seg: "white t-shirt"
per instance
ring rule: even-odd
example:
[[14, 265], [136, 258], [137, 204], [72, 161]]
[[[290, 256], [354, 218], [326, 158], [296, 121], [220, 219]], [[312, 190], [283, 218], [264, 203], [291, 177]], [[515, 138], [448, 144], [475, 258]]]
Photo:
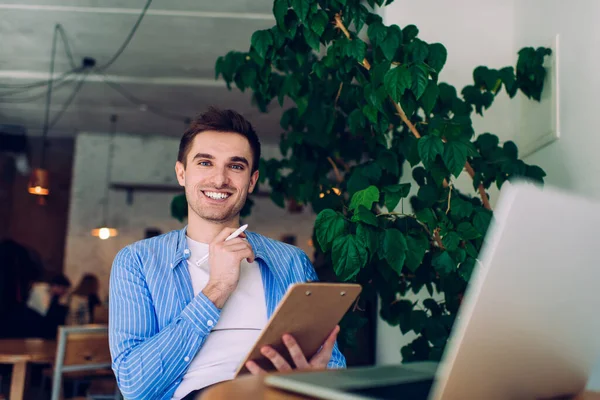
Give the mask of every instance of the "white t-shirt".
[[[250, 350], [258, 338], [267, 321], [266, 303], [260, 268], [256, 262], [251, 264], [244, 260], [241, 264], [240, 279], [236, 289], [229, 298], [222, 309], [219, 320], [192, 361], [181, 383], [173, 395], [172, 400], [179, 400], [191, 392], [219, 382], [232, 379], [240, 363]], [[194, 241], [188, 237], [187, 242], [191, 255], [188, 261], [188, 268], [191, 277], [194, 294], [197, 295], [206, 286], [209, 276], [209, 266], [208, 261], [198, 266], [196, 262], [208, 253], [208, 244]]]

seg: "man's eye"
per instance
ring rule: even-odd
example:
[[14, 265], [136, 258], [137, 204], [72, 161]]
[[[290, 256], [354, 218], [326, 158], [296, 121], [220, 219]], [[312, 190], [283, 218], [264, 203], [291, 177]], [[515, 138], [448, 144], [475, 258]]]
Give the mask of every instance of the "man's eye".
[[210, 162], [208, 161], [201, 161], [197, 164], [203, 166], [209, 166], [210, 164]]
[[231, 167], [232, 169], [243, 170], [243, 166], [241, 165], [232, 165]]

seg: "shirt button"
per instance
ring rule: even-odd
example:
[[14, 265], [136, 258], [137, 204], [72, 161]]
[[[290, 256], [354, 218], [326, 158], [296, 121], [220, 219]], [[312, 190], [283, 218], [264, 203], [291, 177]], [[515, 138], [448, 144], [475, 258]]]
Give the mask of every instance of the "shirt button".
[[213, 326], [213, 321], [212, 320], [208, 320], [207, 323], [208, 326]]
[[189, 362], [190, 360], [190, 359], [187, 355], [184, 359], [185, 362]]
[[190, 252], [190, 250], [189, 249], [185, 249], [184, 252], [184, 254], [189, 254]]

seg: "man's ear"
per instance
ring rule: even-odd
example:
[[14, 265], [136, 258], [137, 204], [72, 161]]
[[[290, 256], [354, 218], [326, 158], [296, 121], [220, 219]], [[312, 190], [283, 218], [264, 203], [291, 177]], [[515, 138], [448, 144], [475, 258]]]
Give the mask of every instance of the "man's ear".
[[185, 186], [185, 167], [182, 162], [178, 161], [177, 161], [175, 165], [175, 170], [177, 179], [180, 186]]
[[251, 174], [250, 184], [248, 192], [251, 193], [253, 193], [255, 187], [259, 177], [259, 171], [257, 170]]

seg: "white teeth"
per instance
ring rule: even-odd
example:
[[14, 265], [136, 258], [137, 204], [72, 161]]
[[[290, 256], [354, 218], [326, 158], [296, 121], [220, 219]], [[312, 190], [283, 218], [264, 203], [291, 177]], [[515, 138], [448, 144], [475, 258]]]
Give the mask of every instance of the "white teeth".
[[204, 192], [205, 195], [210, 198], [215, 199], [224, 199], [229, 197], [231, 195], [226, 193], [210, 192]]

